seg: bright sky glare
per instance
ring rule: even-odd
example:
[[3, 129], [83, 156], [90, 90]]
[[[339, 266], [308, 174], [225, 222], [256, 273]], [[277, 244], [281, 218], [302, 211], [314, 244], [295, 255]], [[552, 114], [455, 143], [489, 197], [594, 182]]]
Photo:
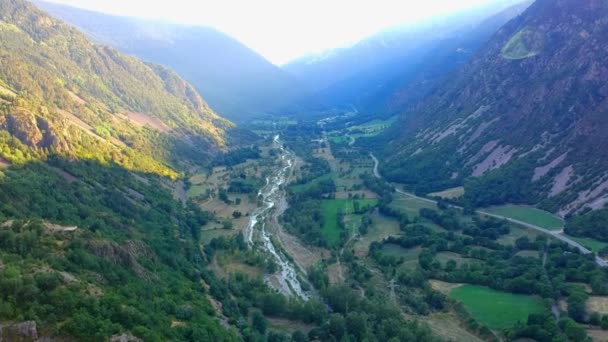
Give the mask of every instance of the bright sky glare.
[[345, 46], [386, 28], [407, 22], [418, 21], [432, 16], [444, 14], [471, 7], [491, 0], [302, 0], [109, 0], [49, 0], [55, 2], [108, 13], [140, 17], [155, 18], [190, 24], [202, 24], [214, 27], [236, 38], [274, 63], [280, 65], [301, 55], [318, 52], [330, 48]]

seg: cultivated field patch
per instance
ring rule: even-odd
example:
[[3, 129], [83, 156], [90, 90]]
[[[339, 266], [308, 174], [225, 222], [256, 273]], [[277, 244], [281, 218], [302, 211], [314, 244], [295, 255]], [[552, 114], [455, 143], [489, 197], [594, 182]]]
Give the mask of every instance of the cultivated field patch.
[[490, 328], [498, 330], [509, 328], [519, 322], [525, 323], [529, 315], [535, 313], [540, 313], [546, 310], [542, 301], [539, 297], [515, 294], [498, 291], [485, 287], [467, 284], [453, 289], [449, 292], [451, 297], [461, 302], [474, 319], [484, 324]]
[[452, 188], [437, 192], [429, 193], [428, 196], [433, 197], [437, 197], [445, 199], [455, 199], [461, 197], [465, 194], [465, 190], [463, 186], [459, 187]]
[[372, 223], [369, 228], [367, 234], [360, 236], [354, 247], [355, 255], [362, 257], [367, 256], [369, 251], [369, 247], [373, 241], [381, 241], [391, 236], [396, 236], [400, 234], [399, 224], [395, 219], [381, 215], [374, 215], [371, 217]]
[[331, 199], [322, 201], [322, 212], [324, 221], [322, 229], [323, 235], [330, 245], [337, 245], [340, 239], [341, 228], [339, 224], [338, 219], [340, 213], [347, 215], [355, 212], [355, 206], [357, 205], [361, 208], [372, 207], [377, 204], [377, 200], [373, 199], [362, 199], [358, 200], [346, 199]]
[[563, 228], [564, 223], [562, 219], [553, 214], [533, 207], [513, 205], [504, 205], [482, 209], [486, 212], [517, 220], [551, 230], [559, 230]]
[[398, 193], [396, 193], [393, 201], [390, 205], [390, 207], [401, 212], [407, 214], [411, 218], [418, 217], [421, 209], [425, 208], [437, 210], [437, 206], [435, 204], [411, 197]]

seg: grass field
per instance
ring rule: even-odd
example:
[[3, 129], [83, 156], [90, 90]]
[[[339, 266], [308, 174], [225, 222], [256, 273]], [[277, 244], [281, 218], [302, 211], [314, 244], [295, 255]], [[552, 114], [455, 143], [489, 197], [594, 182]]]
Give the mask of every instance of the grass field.
[[400, 234], [399, 223], [395, 219], [381, 215], [375, 216], [372, 217], [372, 223], [367, 234], [361, 236], [354, 246], [355, 254], [358, 256], [367, 256], [369, 251], [369, 247], [373, 241], [381, 241], [390, 236], [396, 236]]
[[428, 324], [432, 331], [444, 339], [448, 341], [471, 342], [482, 342], [483, 340], [467, 331], [457, 317], [450, 313], [436, 313], [425, 317], [425, 322]]
[[414, 248], [406, 249], [398, 245], [392, 244], [384, 244], [381, 249], [381, 253], [388, 256], [393, 256], [399, 258], [403, 258], [404, 262], [401, 266], [402, 268], [410, 270], [416, 268], [418, 262], [419, 256], [423, 249], [419, 246]]
[[448, 261], [453, 260], [455, 261], [457, 265], [460, 265], [468, 263], [469, 264], [473, 262], [478, 261], [477, 259], [463, 257], [462, 255], [456, 253], [450, 252], [441, 252], [436, 255], [435, 259], [441, 263], [443, 265], [445, 265]]
[[450, 296], [463, 303], [466, 309], [472, 316], [476, 320], [486, 325], [490, 328], [499, 330], [511, 327], [519, 321], [525, 323], [529, 314], [542, 312], [546, 310], [541, 299], [533, 296], [520, 295], [497, 291], [486, 287], [470, 285], [464, 285], [450, 290]]
[[608, 243], [593, 239], [590, 238], [574, 237], [567, 235], [568, 237], [595, 252], [597, 252], [602, 249], [606, 247], [608, 247]]
[[205, 194], [207, 187], [200, 185], [192, 185], [187, 191], [187, 196], [190, 198], [197, 197], [197, 196]]
[[433, 197], [437, 197], [445, 199], [453, 199], [458, 198], [464, 195], [465, 191], [464, 187], [460, 186], [462, 187], [457, 187], [444, 190], [439, 192], [429, 193], [428, 196]]
[[530, 241], [534, 241], [540, 233], [534, 230], [521, 228], [514, 225], [511, 225], [509, 234], [504, 235], [497, 239], [497, 242], [503, 245], [514, 245], [516, 240], [524, 236], [528, 237]]
[[600, 296], [592, 296], [588, 298], [586, 305], [588, 311], [591, 312], [596, 312], [600, 314], [604, 315], [608, 314], [608, 297]]
[[390, 256], [395, 257], [404, 257], [411, 254], [412, 255], [418, 253], [413, 252], [413, 248], [412, 250], [404, 248], [396, 244], [388, 243], [383, 245], [382, 246], [381, 251], [382, 255]]
[[540, 254], [538, 251], [528, 250], [524, 250], [522, 251], [518, 251], [516, 254], [516, 256], [527, 257], [540, 258]]
[[390, 205], [391, 208], [398, 210], [406, 214], [411, 218], [418, 216], [420, 209], [426, 208], [438, 210], [434, 204], [414, 198], [405, 196], [405, 195], [397, 193], [394, 200]]
[[323, 234], [330, 246], [334, 246], [338, 244], [340, 240], [340, 234], [341, 230], [338, 224], [338, 213], [351, 214], [354, 212], [354, 201], [358, 202], [361, 208], [368, 206], [375, 206], [378, 201], [374, 199], [363, 199], [359, 200], [341, 199], [322, 200], [322, 208], [324, 223], [322, 228]]
[[531, 207], [511, 205], [505, 205], [501, 206], [493, 207], [483, 209], [484, 211], [524, 222], [530, 224], [542, 227], [543, 228], [553, 230], [558, 230], [562, 228], [564, 223], [562, 219], [548, 212]]
[[366, 132], [370, 132], [381, 131], [389, 127], [397, 121], [398, 117], [397, 115], [389, 118], [385, 120], [377, 119], [356, 126], [352, 126], [348, 128], [349, 131], [356, 130], [361, 130]]
[[189, 179], [190, 183], [198, 185], [205, 183], [205, 182], [207, 179], [207, 175], [202, 173], [199, 173], [194, 175]]

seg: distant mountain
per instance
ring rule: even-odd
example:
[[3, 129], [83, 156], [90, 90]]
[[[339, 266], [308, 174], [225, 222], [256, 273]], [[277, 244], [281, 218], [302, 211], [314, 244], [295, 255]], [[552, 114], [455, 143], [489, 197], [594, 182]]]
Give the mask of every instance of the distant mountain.
[[468, 203], [481, 206], [510, 202], [535, 204], [563, 215], [604, 207], [608, 202], [608, 87], [608, 20], [608, 2], [595, 0], [538, 0], [521, 15], [502, 27], [471, 61], [452, 76], [442, 79], [422, 102], [402, 108], [401, 120], [383, 140], [387, 162], [382, 170], [391, 180], [405, 183], [420, 194], [464, 184]]
[[96, 41], [113, 47], [146, 60], [164, 65], [174, 70], [195, 87], [214, 109], [224, 116], [234, 120], [243, 120], [255, 115], [271, 113], [281, 110], [283, 106], [307, 94], [305, 88], [295, 78], [269, 62], [261, 56], [236, 40], [212, 28], [199, 26], [189, 26], [143, 19], [114, 16], [36, 0], [36, 4], [54, 16], [79, 28]]
[[228, 144], [233, 124], [214, 113], [193, 88], [171, 71], [159, 65], [145, 63], [133, 57], [127, 56], [109, 47], [93, 44], [86, 36], [75, 29], [47, 15], [29, 3], [21, 0], [2, 0], [0, 4], [0, 116], [0, 157], [14, 164], [43, 159], [53, 155], [60, 155], [72, 159], [82, 159], [114, 163], [130, 169], [176, 177], [175, 165], [187, 159], [189, 163], [208, 160], [210, 155], [218, 152]]
[[473, 51], [502, 25], [525, 9], [531, 2], [511, 1], [500, 1], [474, 10], [417, 24], [413, 26], [396, 27], [368, 38], [350, 47], [332, 50], [317, 55], [305, 56], [282, 67], [318, 92], [319, 97], [324, 100], [323, 104], [329, 107], [357, 108], [364, 111], [379, 102], [379, 97], [385, 97], [406, 80], [412, 79], [421, 68], [429, 68], [429, 64], [440, 55], [450, 54], [450, 58], [445, 58], [440, 68], [442, 73], [456, 66], [471, 55]]

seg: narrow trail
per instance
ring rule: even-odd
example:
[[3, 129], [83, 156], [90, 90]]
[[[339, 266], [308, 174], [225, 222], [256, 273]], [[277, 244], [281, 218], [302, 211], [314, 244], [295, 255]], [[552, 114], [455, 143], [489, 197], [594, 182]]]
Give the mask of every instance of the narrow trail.
[[342, 263], [341, 262], [341, 258], [343, 254], [345, 249], [349, 246], [351, 242], [359, 236], [360, 235], [355, 233], [347, 240], [342, 248], [338, 254], [337, 259], [338, 270], [339, 274], [338, 277], [343, 283], [345, 280]]
[[[532, 229], [555, 238], [569, 245], [578, 249], [584, 254], [590, 254], [594, 253], [577, 242], [563, 235], [563, 230], [553, 231], [531, 224], [518, 220], [480, 210], [476, 210], [476, 213], [487, 216], [505, 220], [510, 222], [527, 228]], [[396, 192], [409, 197], [423, 201], [428, 203], [437, 204], [437, 201], [422, 197], [417, 196], [399, 189], [395, 188]], [[374, 166], [373, 173], [376, 178], [382, 178], [382, 177], [378, 170], [379, 162], [377, 158], [371, 152], [370, 155], [374, 162]], [[596, 264], [601, 267], [608, 267], [608, 262], [596, 256], [595, 259]], [[452, 208], [462, 210], [465, 208], [455, 205], [448, 205]]]
[[398, 304], [395, 291], [396, 284], [396, 279], [394, 278], [392, 278], [389, 283], [390, 293], [390, 297], [392, 301], [396, 304]]

